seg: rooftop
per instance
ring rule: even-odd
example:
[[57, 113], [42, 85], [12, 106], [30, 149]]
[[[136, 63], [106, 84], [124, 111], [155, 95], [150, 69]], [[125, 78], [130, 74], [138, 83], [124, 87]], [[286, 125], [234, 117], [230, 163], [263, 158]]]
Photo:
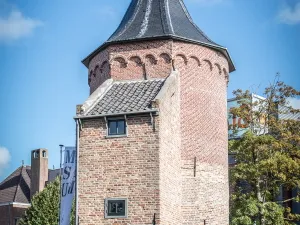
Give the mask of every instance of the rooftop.
[[[0, 204], [7, 203], [15, 202], [19, 203], [28, 204], [30, 203], [30, 196], [31, 174], [31, 167], [29, 166], [22, 166], [17, 169], [11, 174], [3, 181], [0, 184]], [[49, 181], [54, 181], [55, 177], [59, 175], [59, 169], [55, 169], [57, 170], [49, 170], [48, 174], [49, 178]]]
[[138, 41], [160, 39], [171, 39], [194, 43], [206, 46], [217, 50], [223, 53], [228, 60], [231, 72], [235, 70], [234, 66], [227, 49], [212, 41], [193, 21], [183, 1], [184, 0], [132, 0], [119, 26], [110, 38], [102, 45], [82, 61], [88, 67], [89, 62], [98, 52], [109, 44], [118, 43], [122, 43], [132, 41]]
[[157, 95], [161, 89], [164, 83], [165, 79], [156, 79], [154, 80], [123, 81], [112, 82], [98, 99], [96, 99], [90, 108], [84, 113], [83, 117], [96, 116], [103, 115], [120, 114], [135, 113], [139, 113], [148, 112], [155, 109], [152, 108], [152, 101]]

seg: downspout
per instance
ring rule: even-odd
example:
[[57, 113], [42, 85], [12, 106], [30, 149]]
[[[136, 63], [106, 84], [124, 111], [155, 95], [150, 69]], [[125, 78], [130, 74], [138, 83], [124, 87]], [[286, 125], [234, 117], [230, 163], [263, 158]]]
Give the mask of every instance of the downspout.
[[78, 186], [79, 178], [78, 180], [79, 168], [79, 141], [80, 125], [80, 119], [76, 119], [76, 191], [76, 201], [75, 205], [76, 209], [75, 214], [75, 221], [76, 221], [75, 225], [79, 225], [78, 207]]

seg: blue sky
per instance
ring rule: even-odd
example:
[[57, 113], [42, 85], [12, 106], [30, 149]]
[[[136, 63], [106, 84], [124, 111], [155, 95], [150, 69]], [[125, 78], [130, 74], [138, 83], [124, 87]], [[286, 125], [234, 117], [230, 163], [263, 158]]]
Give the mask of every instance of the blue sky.
[[[82, 65], [81, 60], [105, 41], [117, 27], [128, 5], [131, 0], [116, 0], [112, 1], [102, 0], [55, 0], [47, 1], [33, 0], [29, 1], [19, 0], [0, 0], [0, 147], [0, 181], [20, 165], [23, 159], [28, 166], [30, 162], [30, 151], [37, 148], [48, 148], [50, 153], [49, 168], [53, 165], [57, 168], [59, 164], [59, 144], [70, 145], [75, 145], [75, 123], [73, 119], [76, 105], [84, 102], [88, 96], [89, 90], [87, 82], [87, 69]], [[299, 75], [300, 53], [300, 0], [184, 0], [196, 24], [214, 41], [228, 48], [235, 63], [237, 71], [231, 74], [228, 90], [228, 97], [232, 97], [232, 90], [239, 88], [252, 90], [258, 94], [262, 93], [263, 87], [273, 80], [276, 72], [280, 72], [283, 81], [300, 89]]]

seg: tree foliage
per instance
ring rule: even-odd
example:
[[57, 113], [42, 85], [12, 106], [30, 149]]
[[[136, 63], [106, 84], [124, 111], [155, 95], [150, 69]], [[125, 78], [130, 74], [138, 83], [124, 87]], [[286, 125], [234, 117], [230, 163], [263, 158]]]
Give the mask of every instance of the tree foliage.
[[[230, 170], [231, 184], [234, 190], [231, 196], [231, 223], [234, 225], [276, 225], [293, 224], [297, 221], [300, 221], [300, 215], [291, 213], [290, 203], [293, 201], [299, 201], [299, 196], [295, 196], [289, 199], [280, 199], [279, 197], [282, 190], [286, 191], [297, 190], [300, 186], [300, 120], [290, 120], [278, 119], [278, 114], [288, 114], [299, 113], [299, 110], [294, 109], [288, 105], [288, 98], [300, 96], [300, 92], [280, 81], [276, 81], [265, 89], [264, 94], [265, 98], [254, 101], [250, 91], [246, 91], [238, 90], [234, 92], [240, 106], [235, 108], [231, 109], [231, 113], [241, 118], [248, 127], [248, 131], [239, 139], [234, 139], [229, 142], [229, 151], [235, 156], [236, 164]], [[231, 127], [232, 130], [238, 131], [238, 127]]]
[[[57, 177], [54, 182], [48, 184], [43, 191], [35, 195], [31, 201], [31, 206], [26, 210], [25, 215], [20, 222], [21, 225], [54, 225], [59, 223], [59, 203], [60, 185], [60, 181], [58, 177]], [[73, 206], [71, 216], [71, 223], [69, 224], [74, 224], [74, 208]]]

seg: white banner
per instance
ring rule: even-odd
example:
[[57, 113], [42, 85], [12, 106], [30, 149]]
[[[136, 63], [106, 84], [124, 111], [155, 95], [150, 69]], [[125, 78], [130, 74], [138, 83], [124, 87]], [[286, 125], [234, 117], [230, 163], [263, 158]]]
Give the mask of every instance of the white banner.
[[76, 183], [76, 148], [74, 147], [65, 147], [64, 155], [63, 160], [61, 176], [61, 188], [60, 197], [61, 201], [60, 206], [60, 225], [70, 225], [70, 218], [72, 206], [72, 203], [74, 196], [76, 186], [75, 181]]

